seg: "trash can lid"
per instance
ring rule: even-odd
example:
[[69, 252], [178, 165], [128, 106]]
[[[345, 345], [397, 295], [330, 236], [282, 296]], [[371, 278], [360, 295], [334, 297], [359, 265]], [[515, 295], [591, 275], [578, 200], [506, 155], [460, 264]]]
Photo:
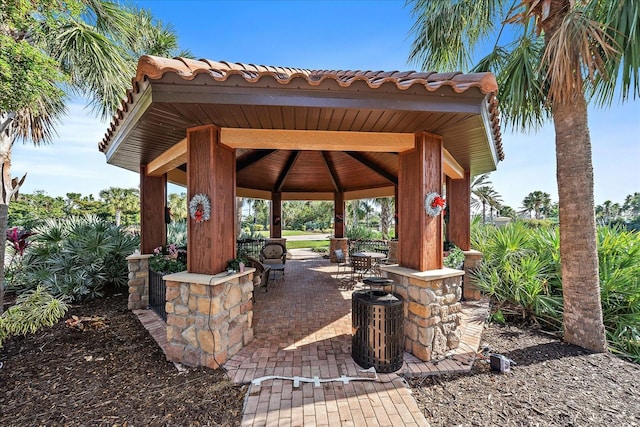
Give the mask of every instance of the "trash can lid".
[[392, 279], [388, 278], [380, 277], [366, 277], [363, 279], [363, 283], [373, 285], [390, 285], [394, 283]]

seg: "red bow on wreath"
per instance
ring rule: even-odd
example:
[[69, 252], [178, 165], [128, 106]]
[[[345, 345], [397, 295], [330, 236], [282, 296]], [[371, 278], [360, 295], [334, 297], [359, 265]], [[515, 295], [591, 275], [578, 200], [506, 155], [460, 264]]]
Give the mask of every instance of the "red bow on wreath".
[[431, 204], [432, 209], [433, 208], [439, 207], [443, 209], [446, 203], [445, 199], [439, 196], [436, 196]]
[[195, 213], [195, 221], [198, 222], [202, 222], [203, 220], [203, 211], [201, 207], [198, 207], [198, 208]]

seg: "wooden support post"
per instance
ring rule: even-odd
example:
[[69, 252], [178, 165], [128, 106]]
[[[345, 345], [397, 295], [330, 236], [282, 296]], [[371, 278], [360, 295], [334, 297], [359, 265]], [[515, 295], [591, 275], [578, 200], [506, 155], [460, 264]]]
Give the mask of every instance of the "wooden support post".
[[282, 238], [282, 196], [280, 192], [272, 192], [271, 217], [270, 238]]
[[398, 192], [398, 185], [395, 185], [394, 192], [394, 223], [395, 231], [394, 235], [396, 240], [400, 239], [399, 238], [399, 204], [398, 199], [399, 201]]
[[197, 222], [192, 218], [188, 217], [188, 237], [187, 268], [190, 273], [214, 274], [224, 271], [228, 260], [235, 257], [236, 234], [235, 229], [235, 190], [236, 184], [235, 151], [219, 143], [220, 139], [220, 129], [213, 124], [187, 129], [187, 184], [189, 202], [197, 194], [203, 194], [209, 197], [211, 207], [210, 220]]
[[140, 200], [141, 246], [140, 250], [142, 254], [151, 254], [155, 248], [166, 245], [165, 207], [167, 198], [166, 195], [166, 174], [161, 176], [147, 176], [147, 165], [140, 165]]
[[470, 183], [470, 171], [466, 170], [463, 179], [452, 179], [447, 176], [446, 183], [448, 213], [448, 222], [446, 228], [447, 240], [451, 242], [464, 251], [470, 250], [470, 224], [471, 220], [470, 213], [470, 198], [471, 194]]
[[345, 210], [344, 192], [334, 192], [334, 238], [343, 238], [345, 235], [345, 223], [344, 218], [345, 214]]
[[422, 271], [439, 269], [443, 267], [442, 228], [442, 214], [436, 217], [429, 216], [425, 211], [425, 199], [428, 192], [442, 193], [442, 137], [427, 133], [421, 133], [415, 135], [415, 148], [399, 154], [398, 198], [399, 214], [401, 220], [399, 224], [399, 262], [400, 266]]

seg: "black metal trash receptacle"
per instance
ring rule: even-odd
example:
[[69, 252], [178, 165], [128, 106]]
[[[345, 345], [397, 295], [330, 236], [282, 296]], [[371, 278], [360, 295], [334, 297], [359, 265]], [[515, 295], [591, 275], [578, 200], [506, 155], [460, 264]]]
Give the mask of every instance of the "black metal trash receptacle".
[[403, 363], [403, 344], [404, 340], [403, 325], [403, 298], [396, 294], [375, 290], [365, 290], [352, 293], [352, 324], [353, 328], [352, 347], [352, 357], [357, 364], [364, 368], [374, 367], [376, 371], [386, 373], [395, 371], [401, 368]]

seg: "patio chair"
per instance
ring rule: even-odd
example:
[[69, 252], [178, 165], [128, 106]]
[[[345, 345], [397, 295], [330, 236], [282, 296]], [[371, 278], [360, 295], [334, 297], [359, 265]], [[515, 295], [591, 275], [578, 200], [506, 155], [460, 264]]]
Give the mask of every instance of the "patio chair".
[[336, 276], [336, 278], [340, 278], [340, 271], [342, 267], [342, 269], [343, 275], [346, 271], [346, 268], [350, 265], [347, 261], [344, 253], [342, 249], [338, 249], [334, 250], [334, 255], [336, 260], [338, 264], [338, 268]]
[[254, 288], [265, 287], [265, 293], [268, 289], [269, 273], [270, 267], [261, 263], [260, 261], [251, 257], [247, 257], [247, 266], [256, 269], [253, 279], [254, 284]]
[[285, 264], [287, 254], [286, 249], [284, 245], [278, 242], [268, 242], [262, 249], [259, 257], [260, 261], [264, 264]]
[[362, 280], [365, 273], [369, 272], [373, 272], [372, 258], [368, 256], [351, 255], [350, 260], [350, 264], [352, 268], [352, 282], [355, 276], [359, 276], [359, 279]]

